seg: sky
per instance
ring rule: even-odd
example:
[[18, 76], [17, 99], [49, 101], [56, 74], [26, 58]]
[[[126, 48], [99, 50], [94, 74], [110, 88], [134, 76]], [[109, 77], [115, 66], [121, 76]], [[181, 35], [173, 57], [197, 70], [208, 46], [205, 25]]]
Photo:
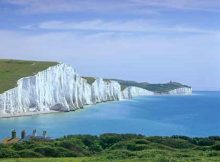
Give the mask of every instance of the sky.
[[171, 80], [183, 83], [192, 86], [194, 90], [220, 90], [220, 0], [0, 0], [0, 58], [12, 59], [58, 61], [72, 65], [81, 75], [109, 78], [115, 78], [128, 80], [143, 81], [151, 83], [165, 83]]

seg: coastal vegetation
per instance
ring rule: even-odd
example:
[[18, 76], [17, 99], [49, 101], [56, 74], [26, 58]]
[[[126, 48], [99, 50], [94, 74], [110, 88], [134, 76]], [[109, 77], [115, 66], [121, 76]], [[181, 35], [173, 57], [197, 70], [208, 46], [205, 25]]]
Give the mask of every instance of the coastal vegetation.
[[58, 64], [57, 62], [51, 62], [33, 61], [16, 60], [12, 60], [0, 59], [0, 93], [2, 93], [5, 91], [15, 87], [17, 83], [17, 82], [20, 78], [30, 76], [35, 74], [40, 71], [44, 70], [51, 66]]
[[129, 134], [104, 134], [99, 136], [85, 135], [71, 135], [52, 140], [46, 140], [32, 139], [30, 140], [7, 145], [3, 144], [0, 145], [0, 158], [4, 158], [0, 161], [8, 162], [31, 161], [35, 162], [52, 161], [54, 162], [59, 161], [67, 162], [72, 161], [94, 162], [101, 161], [118, 161], [135, 162], [139, 161], [148, 162], [169, 162], [202, 161], [206, 162], [209, 161], [220, 161], [220, 137], [215, 136], [204, 138], [192, 138], [184, 136], [177, 136], [165, 137], [155, 136], [149, 137], [141, 135]]
[[138, 87], [151, 91], [158, 93], [168, 93], [169, 91], [179, 88], [187, 87], [185, 88], [192, 88], [186, 85], [183, 85], [183, 84], [171, 81], [167, 83], [161, 84], [153, 84], [145, 82], [126, 81], [124, 80], [113, 79], [113, 80], [118, 81], [121, 85], [122, 89], [124, 89], [129, 86], [134, 86]]
[[[128, 81], [124, 80], [114, 79], [104, 79], [104, 81], [108, 81], [113, 80], [119, 82], [119, 83], [121, 86], [121, 90], [123, 90], [130, 86], [133, 86], [145, 89], [153, 92], [160, 93], [167, 93], [172, 90], [179, 88], [184, 88], [182, 87], [191, 88], [190, 86], [184, 85], [180, 83], [170, 81], [170, 82], [162, 84], [153, 84], [145, 82]], [[86, 79], [89, 84], [92, 84], [95, 80], [95, 78], [93, 77], [84, 77], [82, 78]]]

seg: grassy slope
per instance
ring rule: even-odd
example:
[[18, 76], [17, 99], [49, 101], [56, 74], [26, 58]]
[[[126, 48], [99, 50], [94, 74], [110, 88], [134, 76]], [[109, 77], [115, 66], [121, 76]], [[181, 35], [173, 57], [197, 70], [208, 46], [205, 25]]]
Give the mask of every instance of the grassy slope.
[[117, 81], [122, 85], [122, 89], [124, 89], [129, 86], [134, 86], [146, 89], [147, 90], [152, 91], [158, 93], [166, 93], [177, 88], [187, 87], [190, 88], [189, 86], [181, 84], [182, 83], [172, 82], [161, 84], [152, 84], [145, 82], [141, 82], [129, 81], [114, 79], [113, 80]]
[[[158, 93], [168, 93], [168, 92], [177, 88], [187, 87], [190, 88], [189, 86], [181, 84], [182, 83], [172, 82], [161, 84], [152, 84], [145, 82], [128, 81], [116, 79], [104, 79], [104, 81], [115, 80], [113, 81], [118, 81], [120, 83], [121, 87], [122, 91], [123, 90], [129, 86], [134, 86], [146, 89], [147, 90], [152, 91]], [[95, 80], [95, 78], [93, 77], [84, 77], [82, 78], [86, 79], [89, 84], [92, 84]]]
[[[48, 142], [35, 140], [11, 145], [0, 145], [0, 158], [10, 157], [15, 159], [0, 159], [0, 161], [11, 162], [29, 162], [27, 161], [38, 162], [68, 162], [72, 161], [81, 162], [96, 162], [98, 161], [103, 162], [110, 161], [114, 162], [118, 161], [135, 162], [170, 162], [168, 161], [177, 162], [191, 162], [196, 161], [205, 162], [220, 161], [220, 137], [196, 138], [191, 138], [183, 136], [163, 137], [148, 137], [139, 135], [123, 134], [125, 135], [115, 134], [105, 134], [98, 137], [96, 136], [85, 135], [77, 136], [69, 136]], [[20, 156], [20, 158], [28, 157], [30, 158], [24, 159], [14, 158]], [[39, 159], [33, 157], [41, 157]]]
[[83, 75], [83, 78], [87, 80], [87, 84], [88, 82], [91, 86], [95, 81], [96, 80], [95, 77], [84, 77]]
[[55, 62], [44, 62], [32, 61], [14, 60], [6, 60], [0, 59], [0, 93], [2, 93], [5, 91], [15, 87], [17, 83], [17, 79], [18, 81], [20, 78], [28, 76], [33, 75], [38, 72], [46, 69], [49, 67], [58, 64]]

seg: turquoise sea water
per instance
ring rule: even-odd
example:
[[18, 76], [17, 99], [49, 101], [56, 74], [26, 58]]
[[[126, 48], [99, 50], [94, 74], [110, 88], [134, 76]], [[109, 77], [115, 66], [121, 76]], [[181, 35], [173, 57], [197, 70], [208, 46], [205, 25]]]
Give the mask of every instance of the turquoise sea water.
[[132, 133], [148, 135], [175, 135], [200, 136], [220, 135], [220, 92], [196, 92], [190, 96], [144, 96], [135, 98], [131, 100], [127, 100], [116, 102], [103, 103], [87, 107], [84, 109], [74, 112], [38, 115], [25, 117], [0, 119], [0, 139], [9, 136], [12, 129], [16, 129], [18, 133], [23, 129], [26, 129], [29, 135], [33, 129], [37, 129], [39, 135], [44, 130], [48, 131], [49, 136], [54, 137], [58, 137], [70, 134], [99, 134], [112, 132], [113, 133]]

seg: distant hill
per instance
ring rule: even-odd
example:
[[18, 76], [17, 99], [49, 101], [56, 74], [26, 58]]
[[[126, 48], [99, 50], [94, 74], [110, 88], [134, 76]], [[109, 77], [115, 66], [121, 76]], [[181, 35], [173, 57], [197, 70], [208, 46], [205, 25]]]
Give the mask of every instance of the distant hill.
[[58, 64], [57, 62], [52, 62], [34, 61], [15, 60], [12, 60], [0, 59], [0, 93], [2, 93], [5, 91], [15, 87], [17, 83], [17, 82], [20, 78], [30, 76], [35, 74], [40, 71], [44, 70], [51, 66]]
[[[116, 79], [103, 79], [106, 81], [113, 80], [119, 82], [121, 86], [121, 88], [123, 91], [126, 87], [133, 86], [139, 87], [144, 89], [158, 93], [167, 93], [172, 90], [179, 88], [188, 87], [186, 88], [191, 88], [190, 86], [184, 85], [180, 83], [170, 81], [169, 83], [159, 84], [152, 84], [145, 82], [141, 82], [131, 81]], [[95, 78], [93, 77], [85, 77], [85, 76], [82, 78], [86, 79], [89, 84], [92, 84], [95, 80]]]
[[152, 91], [158, 93], [168, 93], [170, 91], [175, 89], [185, 87], [190, 88], [192, 88], [186, 85], [184, 85], [180, 83], [170, 81], [169, 83], [159, 84], [152, 84], [145, 82], [140, 82], [130, 81], [115, 79], [110, 79], [113, 80], [117, 81], [121, 84], [122, 88], [123, 89], [124, 89], [129, 86], [134, 86], [146, 89], [147, 90]]

